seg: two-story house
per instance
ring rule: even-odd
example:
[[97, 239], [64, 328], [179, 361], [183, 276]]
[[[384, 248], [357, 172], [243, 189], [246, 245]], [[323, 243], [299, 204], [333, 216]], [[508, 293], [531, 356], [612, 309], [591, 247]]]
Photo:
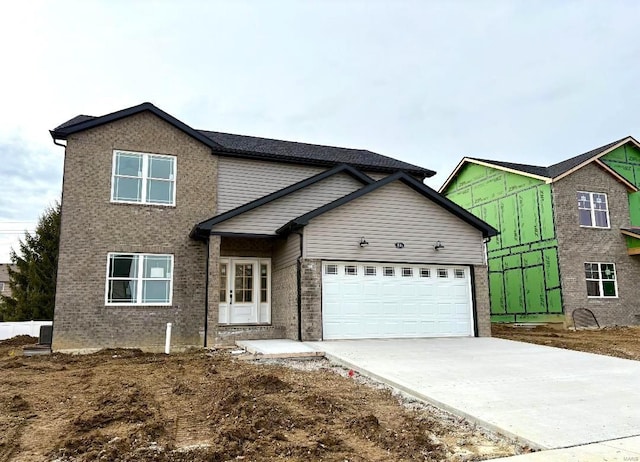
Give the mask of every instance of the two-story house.
[[299, 340], [358, 338], [491, 335], [483, 242], [497, 233], [495, 229], [422, 183], [436, 172], [368, 151], [290, 142], [194, 129], [149, 103], [144, 104], [99, 117], [78, 116], [50, 131], [55, 143], [65, 146], [60, 245], [53, 341], [54, 350], [118, 347], [163, 348], [167, 322], [173, 325], [172, 344], [177, 347], [229, 344], [238, 339], [285, 338]]
[[492, 322], [571, 322], [571, 314], [578, 308], [590, 308], [602, 325], [631, 325], [640, 322], [640, 147], [638, 143], [633, 137], [628, 137], [547, 167], [464, 157], [441, 188], [439, 192], [500, 230], [500, 235], [487, 244], [491, 314]]

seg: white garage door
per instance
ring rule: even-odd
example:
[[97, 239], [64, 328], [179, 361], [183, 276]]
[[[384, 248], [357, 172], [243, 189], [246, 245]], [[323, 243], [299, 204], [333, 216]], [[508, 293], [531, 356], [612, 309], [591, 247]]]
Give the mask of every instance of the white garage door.
[[471, 296], [471, 285], [469, 268], [460, 266], [340, 262], [323, 262], [322, 297], [323, 339], [385, 338], [456, 336], [474, 336]]

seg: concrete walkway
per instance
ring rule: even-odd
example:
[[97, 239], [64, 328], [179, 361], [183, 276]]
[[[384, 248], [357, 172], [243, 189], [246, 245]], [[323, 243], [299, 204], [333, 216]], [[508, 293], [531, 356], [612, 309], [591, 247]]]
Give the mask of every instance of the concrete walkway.
[[236, 345], [257, 358], [295, 358], [324, 356], [323, 352], [313, 348], [301, 342], [285, 339], [274, 339], [272, 340], [251, 340], [237, 341]]
[[640, 437], [633, 437], [569, 448], [550, 450], [537, 452], [516, 456], [496, 459], [492, 459], [491, 462], [590, 462], [614, 462], [625, 462], [640, 461]]
[[325, 352], [328, 358], [419, 398], [525, 442], [538, 449], [565, 448], [640, 435], [640, 362], [492, 338], [436, 338], [432, 339], [364, 340], [305, 342], [309, 346]]

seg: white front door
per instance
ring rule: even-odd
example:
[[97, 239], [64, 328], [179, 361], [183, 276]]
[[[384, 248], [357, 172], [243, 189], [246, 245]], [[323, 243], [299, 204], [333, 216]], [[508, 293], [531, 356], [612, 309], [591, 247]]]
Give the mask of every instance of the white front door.
[[220, 289], [219, 322], [223, 324], [270, 324], [270, 259], [244, 258], [220, 259]]
[[459, 336], [474, 336], [470, 272], [469, 267], [431, 264], [364, 263], [355, 262], [324, 262], [322, 277], [322, 314], [324, 339], [389, 338]]

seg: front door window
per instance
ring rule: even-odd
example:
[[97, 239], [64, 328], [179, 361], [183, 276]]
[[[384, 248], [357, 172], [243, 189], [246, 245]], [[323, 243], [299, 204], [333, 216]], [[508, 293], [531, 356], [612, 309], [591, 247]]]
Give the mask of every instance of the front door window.
[[252, 296], [253, 292], [253, 263], [239, 263], [234, 265], [235, 269], [234, 291], [236, 303], [251, 303], [253, 298]]
[[270, 305], [270, 259], [229, 258], [220, 260], [220, 278], [219, 323], [224, 324], [269, 324], [271, 320]]

